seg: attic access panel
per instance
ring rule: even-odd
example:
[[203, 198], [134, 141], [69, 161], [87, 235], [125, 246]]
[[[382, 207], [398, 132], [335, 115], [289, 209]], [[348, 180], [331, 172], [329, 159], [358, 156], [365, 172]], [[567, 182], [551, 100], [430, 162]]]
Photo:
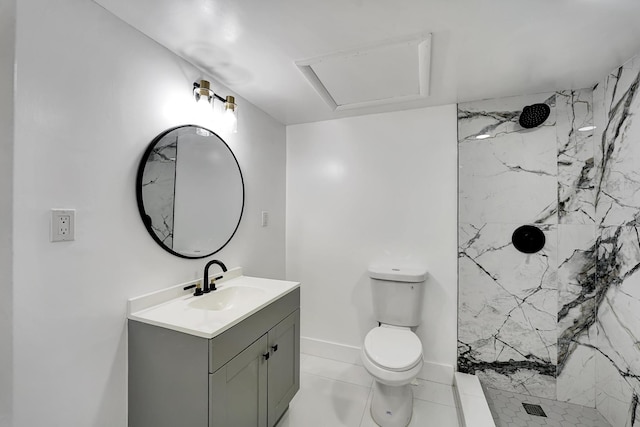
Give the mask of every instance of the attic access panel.
[[424, 98], [429, 95], [429, 85], [431, 34], [421, 35], [379, 43], [375, 45], [331, 54], [295, 63], [323, 99], [334, 110], [353, 109], [409, 101]]

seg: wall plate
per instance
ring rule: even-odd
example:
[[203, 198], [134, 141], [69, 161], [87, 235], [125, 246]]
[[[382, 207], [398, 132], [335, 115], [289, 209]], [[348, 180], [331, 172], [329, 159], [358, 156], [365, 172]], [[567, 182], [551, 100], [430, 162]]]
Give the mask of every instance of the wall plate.
[[58, 242], [71, 241], [75, 240], [75, 210], [71, 209], [51, 209], [50, 234], [50, 242]]

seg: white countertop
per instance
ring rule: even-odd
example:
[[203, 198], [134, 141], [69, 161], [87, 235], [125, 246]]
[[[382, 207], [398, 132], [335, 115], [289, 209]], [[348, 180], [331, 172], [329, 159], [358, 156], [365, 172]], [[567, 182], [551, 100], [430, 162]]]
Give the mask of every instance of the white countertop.
[[[198, 280], [185, 283], [169, 288], [128, 300], [128, 319], [137, 321], [209, 339], [218, 335], [300, 286], [299, 282], [285, 281], [244, 276], [241, 268], [235, 268], [224, 273], [223, 278], [216, 282], [217, 291], [200, 296], [193, 296], [194, 289], [184, 290], [184, 287], [195, 284]], [[254, 296], [243, 298], [237, 303], [223, 310], [213, 310], [197, 308], [207, 304], [207, 298], [217, 298], [216, 292], [235, 287], [245, 288], [240, 290], [256, 291]], [[211, 277], [221, 274], [213, 273]]]

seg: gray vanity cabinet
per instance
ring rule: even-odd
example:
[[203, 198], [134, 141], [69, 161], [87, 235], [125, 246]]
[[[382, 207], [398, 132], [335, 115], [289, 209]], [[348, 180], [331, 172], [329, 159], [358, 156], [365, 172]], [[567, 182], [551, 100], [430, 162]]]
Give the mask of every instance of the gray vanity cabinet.
[[299, 389], [299, 363], [300, 311], [297, 310], [268, 332], [269, 348], [271, 352], [271, 356], [268, 361], [268, 426], [273, 427], [286, 410], [289, 403]]
[[299, 335], [300, 313], [297, 309], [268, 332], [210, 376], [210, 388], [211, 394], [209, 427], [273, 427], [286, 410], [289, 403], [299, 388]]
[[229, 426], [248, 427], [267, 427], [267, 406], [268, 392], [267, 386], [268, 376], [266, 355], [267, 337], [263, 336], [210, 376], [209, 388], [211, 395], [209, 409], [209, 427], [225, 427]]
[[212, 339], [207, 339], [135, 321], [129, 320], [129, 427], [273, 427], [286, 410], [290, 401], [299, 388], [300, 315], [299, 306], [300, 290], [296, 289]]

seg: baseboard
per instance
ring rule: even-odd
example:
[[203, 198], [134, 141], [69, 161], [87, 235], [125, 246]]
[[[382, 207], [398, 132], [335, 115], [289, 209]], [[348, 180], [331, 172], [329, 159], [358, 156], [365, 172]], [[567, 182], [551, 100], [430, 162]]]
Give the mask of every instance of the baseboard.
[[441, 383], [447, 385], [453, 385], [454, 367], [450, 365], [441, 364], [425, 360], [423, 367], [421, 371], [418, 375], [418, 378], [435, 382]]
[[335, 360], [356, 365], [362, 366], [360, 355], [361, 348], [338, 343], [305, 337], [301, 337], [301, 352], [323, 358]]
[[[360, 357], [361, 348], [353, 346], [322, 340], [306, 337], [301, 337], [301, 352], [319, 357], [330, 359], [361, 366], [362, 364]], [[448, 385], [452, 385], [454, 371], [453, 366], [431, 362], [425, 360], [422, 370], [418, 375], [420, 379], [432, 381]]]

